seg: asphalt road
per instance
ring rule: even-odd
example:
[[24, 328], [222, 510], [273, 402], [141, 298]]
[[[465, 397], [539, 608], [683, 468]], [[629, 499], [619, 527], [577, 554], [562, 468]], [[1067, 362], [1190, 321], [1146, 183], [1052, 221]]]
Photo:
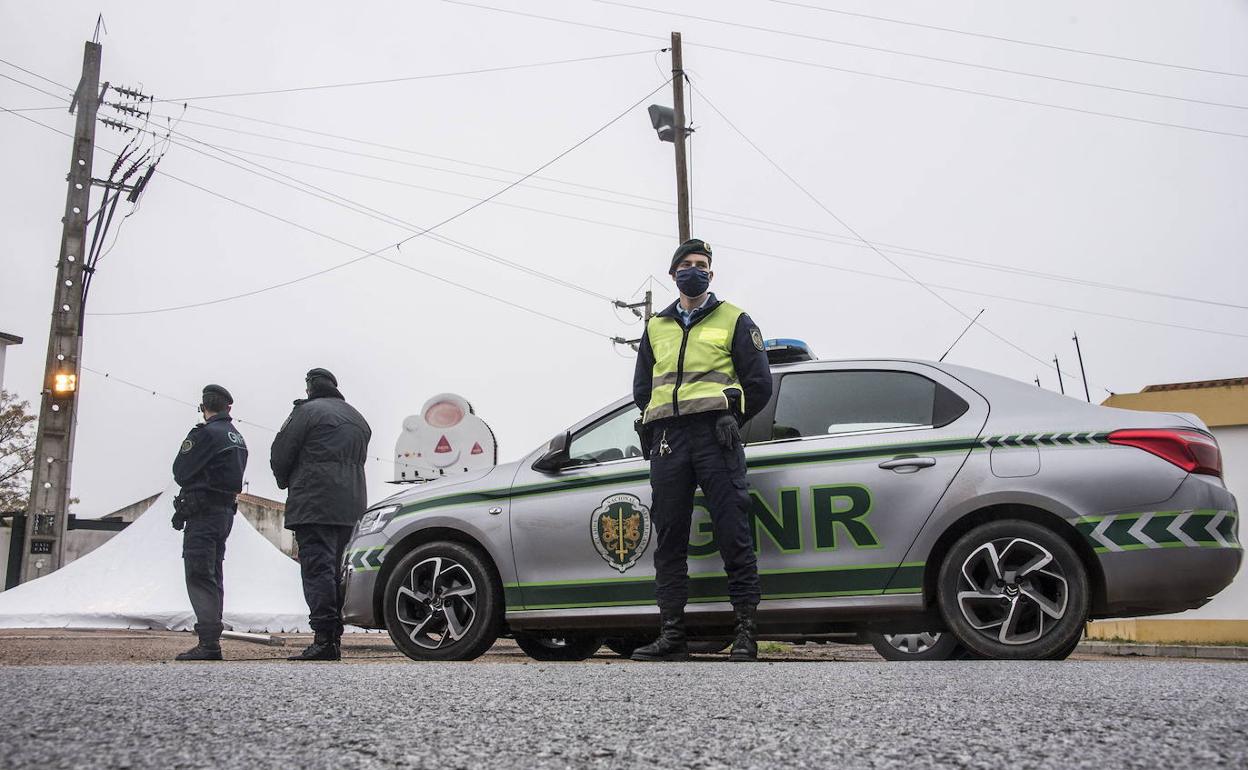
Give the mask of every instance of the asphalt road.
[[1248, 665], [1221, 663], [1126, 661], [893, 663], [801, 661], [736, 665], [717, 661], [649, 665], [599, 660], [587, 663], [414, 664], [409, 662], [172, 664], [0, 667], [7, 723], [0, 729], [0, 756], [5, 767], [472, 767], [673, 767], [708, 768], [961, 766], [966, 767], [1244, 767], [1248, 760]]

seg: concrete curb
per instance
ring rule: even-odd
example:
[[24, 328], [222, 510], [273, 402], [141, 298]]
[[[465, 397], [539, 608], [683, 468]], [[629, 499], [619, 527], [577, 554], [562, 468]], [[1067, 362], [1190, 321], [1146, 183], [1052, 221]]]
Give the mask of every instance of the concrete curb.
[[1248, 646], [1182, 645], [1126, 643], [1085, 641], [1078, 645], [1075, 652], [1080, 654], [1177, 658], [1248, 661]]

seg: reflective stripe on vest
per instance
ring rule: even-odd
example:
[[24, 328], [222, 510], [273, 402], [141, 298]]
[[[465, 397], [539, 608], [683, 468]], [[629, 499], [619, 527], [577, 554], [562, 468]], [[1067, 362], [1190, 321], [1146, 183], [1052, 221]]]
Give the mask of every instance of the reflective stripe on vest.
[[644, 423], [680, 415], [723, 410], [728, 408], [727, 398], [723, 394], [724, 389], [739, 385], [731, 355], [733, 338], [738, 320], [744, 311], [728, 303], [721, 302], [687, 330], [677, 318], [654, 316], [647, 322], [647, 334], [655, 361], [652, 373], [652, 394], [644, 416]]

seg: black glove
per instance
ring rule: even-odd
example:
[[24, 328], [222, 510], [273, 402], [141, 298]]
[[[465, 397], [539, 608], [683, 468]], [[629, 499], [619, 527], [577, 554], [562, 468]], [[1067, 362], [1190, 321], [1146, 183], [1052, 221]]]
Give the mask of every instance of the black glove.
[[191, 502], [185, 494], [180, 494], [174, 498], [173, 504], [174, 508], [174, 513], [171, 519], [171, 524], [174, 529], [179, 531], [183, 530], [185, 524], [191, 512]]
[[187, 517], [186, 513], [181, 510], [175, 510], [171, 520], [172, 527], [176, 530], [180, 531], [183, 530]]
[[726, 449], [733, 449], [741, 443], [739, 428], [736, 417], [728, 413], [724, 413], [717, 418], [714, 428], [716, 437], [719, 444]]

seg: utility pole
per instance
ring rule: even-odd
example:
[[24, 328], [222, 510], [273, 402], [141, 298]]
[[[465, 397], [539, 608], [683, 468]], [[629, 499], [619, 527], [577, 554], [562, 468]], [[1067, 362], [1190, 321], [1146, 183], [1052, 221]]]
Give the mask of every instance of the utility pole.
[[1083, 385], [1085, 392], [1085, 398], [1089, 404], [1090, 402], [1090, 395], [1087, 382], [1086, 373], [1082, 356], [1077, 332], [1074, 332], [1072, 338], [1075, 344], [1080, 368]]
[[1060, 367], [1060, 362], [1056, 355], [1053, 359], [1057, 373], [1057, 379], [1059, 383], [1061, 394], [1065, 395], [1064, 384]]
[[22, 581], [32, 580], [56, 570], [62, 564], [77, 408], [79, 361], [82, 345], [81, 329], [87, 221], [90, 198], [102, 50], [98, 43], [85, 42], [82, 74], [69, 111], [77, 116], [67, 184], [67, 193], [61, 241], [36, 442], [36, 454], [23, 549]]
[[[638, 303], [628, 303], [618, 300], [614, 301], [613, 305], [618, 308], [628, 309], [644, 322], [648, 321], [653, 314], [653, 303], [652, 290], [648, 289], [645, 293], [643, 301]], [[622, 337], [611, 338], [614, 344], [624, 344], [636, 351], [642, 338], [639, 336], [634, 339], [626, 339]]]
[[672, 82], [673, 90], [675, 161], [676, 165], [679, 243], [683, 243], [690, 239], [690, 221], [688, 175], [686, 152], [687, 123], [686, 125], [683, 59], [680, 33], [672, 31], [671, 38]]

